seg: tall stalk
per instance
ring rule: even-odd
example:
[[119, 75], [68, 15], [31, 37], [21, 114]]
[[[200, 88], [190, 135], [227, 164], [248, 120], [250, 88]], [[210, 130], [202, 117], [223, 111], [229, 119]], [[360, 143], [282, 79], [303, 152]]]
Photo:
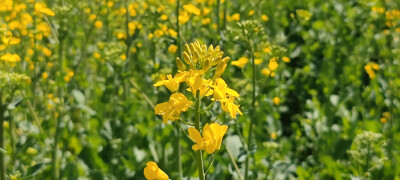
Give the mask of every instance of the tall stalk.
[[[196, 92], [195, 113], [195, 127], [200, 133], [200, 110], [201, 112], [200, 105], [200, 92], [198, 89]], [[197, 151], [196, 152], [197, 161], [199, 176], [199, 180], [205, 180], [204, 174], [204, 170], [202, 156], [202, 152], [203, 151], [199, 150]]]
[[[0, 89], [0, 147], [3, 151], [4, 149], [4, 121], [5, 105], [3, 105], [2, 98], [2, 92]], [[0, 155], [0, 170], [1, 176], [0, 174], [1, 180], [6, 180], [6, 172], [5, 157], [5, 153], [1, 152]]]
[[256, 68], [254, 60], [254, 54], [253, 45], [251, 41], [250, 40], [250, 45], [251, 51], [250, 60], [252, 63], [253, 76], [252, 79], [252, 100], [250, 112], [250, 124], [248, 134], [249, 132], [248, 138], [247, 151], [247, 155], [245, 163], [245, 178], [246, 180], [248, 179], [249, 161], [250, 157], [250, 153], [252, 134], [252, 132], [255, 116], [256, 118], [255, 113], [256, 91]]
[[[59, 110], [59, 114], [57, 118], [56, 125], [56, 129], [54, 137], [54, 145], [52, 155], [52, 179], [55, 180], [59, 179], [58, 162], [58, 158], [57, 160], [58, 154], [58, 145], [60, 137], [61, 132], [61, 123], [63, 118], [63, 114], [64, 94], [64, 87], [60, 86], [58, 90], [58, 94], [59, 96], [61, 101]], [[59, 42], [58, 51], [60, 67], [59, 71], [64, 72], [63, 51], [64, 42], [63, 44], [64, 39], [63, 20], [62, 21], [63, 17], [64, 16], [60, 15], [58, 38]], [[59, 77], [60, 81], [64, 78], [61, 74]], [[61, 2], [61, 6], [63, 6], [63, 2]]]
[[[176, 138], [177, 144], [177, 156], [179, 175], [180, 179], [183, 179], [182, 167], [181, 150], [180, 138], [181, 134], [180, 131], [179, 126], [176, 126], [177, 130], [177, 140]], [[177, 35], [177, 39], [176, 41], [178, 49], [177, 52], [177, 57], [182, 58], [180, 57], [181, 53], [180, 54], [181, 50], [180, 33], [179, 14], [179, 8], [180, 0], [177, 0], [176, 9], [176, 17]]]

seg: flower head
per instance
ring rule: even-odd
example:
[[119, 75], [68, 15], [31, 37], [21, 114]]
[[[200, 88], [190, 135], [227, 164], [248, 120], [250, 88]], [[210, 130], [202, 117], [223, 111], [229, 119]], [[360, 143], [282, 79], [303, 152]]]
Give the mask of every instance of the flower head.
[[175, 93], [170, 96], [169, 100], [170, 101], [159, 104], [156, 105], [154, 109], [155, 113], [163, 116], [163, 122], [167, 124], [168, 120], [174, 121], [178, 119], [179, 119], [181, 111], [182, 112], [183, 112], [187, 111], [189, 107], [194, 103], [190, 101], [181, 93]]
[[151, 161], [150, 161], [146, 163], [146, 167], [144, 169], [144, 174], [147, 180], [168, 180], [169, 178], [167, 174], [159, 168], [157, 164], [155, 162]]
[[192, 149], [195, 151], [202, 150], [206, 150], [207, 153], [210, 154], [214, 153], [215, 151], [220, 149], [222, 141], [222, 139], [226, 132], [229, 126], [223, 125], [222, 126], [217, 123], [212, 123], [211, 125], [207, 123], [204, 127], [202, 132], [202, 136], [201, 136], [199, 131], [193, 127], [188, 128], [189, 134], [189, 136], [197, 143], [192, 146]]

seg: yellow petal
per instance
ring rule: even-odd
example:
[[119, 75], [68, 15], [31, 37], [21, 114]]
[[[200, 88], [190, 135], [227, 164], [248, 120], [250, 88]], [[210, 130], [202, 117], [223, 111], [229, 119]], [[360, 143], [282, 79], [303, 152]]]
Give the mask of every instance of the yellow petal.
[[196, 146], [191, 147], [196, 151], [200, 149], [201, 147], [202, 149], [203, 143], [203, 138], [201, 136], [199, 131], [193, 127], [191, 127], [188, 129], [189, 135], [195, 142], [196, 142], [198, 146], [194, 147]]

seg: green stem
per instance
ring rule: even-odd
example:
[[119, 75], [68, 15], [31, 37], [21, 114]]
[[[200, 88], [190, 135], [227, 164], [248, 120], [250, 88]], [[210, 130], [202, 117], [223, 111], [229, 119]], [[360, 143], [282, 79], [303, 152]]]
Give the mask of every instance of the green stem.
[[[5, 149], [4, 144], [4, 115], [6, 106], [4, 104], [3, 106], [2, 97], [2, 92], [0, 89], [0, 148], [4, 150]], [[5, 153], [0, 153], [0, 162], [1, 180], [6, 180], [6, 172], [5, 157]]]
[[[200, 92], [198, 89], [196, 92], [195, 115], [195, 127], [200, 133]], [[204, 174], [204, 170], [202, 156], [202, 152], [203, 151], [199, 150], [197, 152], [196, 150], [197, 161], [199, 176], [199, 180], [205, 180]]]
[[181, 48], [180, 35], [180, 31], [179, 16], [179, 12], [180, 0], [177, 0], [176, 9], [176, 19], [177, 23], [176, 21], [177, 31], [177, 44], [178, 48], [177, 53], [177, 57], [181, 58], [180, 55], [181, 55], [180, 51], [181, 53]]
[[[61, 130], [61, 125], [63, 114], [62, 110], [63, 108], [64, 98], [63, 93], [64, 95], [64, 87], [59, 86], [58, 92], [59, 90], [59, 95], [61, 102], [59, 110], [59, 116], [57, 117], [56, 126], [56, 131], [54, 137], [54, 146], [52, 154], [52, 179], [55, 180], [59, 179], [58, 162], [58, 158], [57, 160], [58, 154], [58, 146]], [[64, 72], [63, 48], [64, 34], [62, 16], [61, 14], [60, 19], [60, 25], [59, 29], [62, 30], [58, 33], [59, 39], [58, 53], [59, 57], [60, 68], [59, 71]], [[59, 77], [59, 81], [63, 81], [63, 80], [62, 72]]]
[[364, 169], [364, 174], [368, 171], [368, 167], [370, 156], [371, 142], [369, 142], [368, 145], [368, 149], [367, 153], [366, 162]]
[[251, 142], [252, 136], [252, 132], [255, 116], [255, 100], [256, 92], [255, 94], [256, 88], [256, 67], [254, 61], [254, 54], [253, 45], [250, 41], [251, 53], [250, 58], [251, 58], [253, 74], [252, 81], [252, 90], [253, 88], [252, 95], [252, 102], [250, 112], [250, 124], [248, 133], [249, 133], [248, 137], [247, 154], [245, 165], [245, 179], [248, 179], [249, 162], [250, 156]]

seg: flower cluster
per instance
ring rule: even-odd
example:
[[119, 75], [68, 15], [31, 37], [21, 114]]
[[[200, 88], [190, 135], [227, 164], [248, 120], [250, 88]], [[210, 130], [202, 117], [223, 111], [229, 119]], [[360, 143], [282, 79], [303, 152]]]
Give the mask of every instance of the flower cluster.
[[228, 128], [228, 126], [224, 125], [220, 125], [216, 123], [212, 123], [210, 126], [208, 123], [204, 126], [202, 133], [203, 136], [200, 135], [200, 132], [193, 127], [188, 128], [189, 136], [197, 143], [191, 147], [195, 151], [202, 150], [206, 150], [207, 153], [210, 154], [214, 153], [215, 151], [220, 149], [223, 136], [224, 136]]
[[374, 62], [368, 62], [367, 65], [366, 64], [364, 68], [367, 73], [371, 79], [374, 79], [376, 77], [376, 73], [375, 71], [379, 70], [379, 65]]
[[[230, 114], [232, 118], [236, 118], [237, 113], [242, 114], [239, 108], [239, 106], [234, 103], [235, 98], [239, 98], [239, 94], [234, 90], [229, 88], [223, 79], [220, 78], [225, 69], [230, 58], [228, 57], [223, 57], [223, 53], [217, 45], [217, 47], [202, 45], [198, 42], [186, 44], [183, 54], [183, 61], [178, 57], [176, 61], [179, 71], [174, 77], [171, 74], [167, 75], [167, 79], [155, 83], [154, 86], [165, 86], [172, 92], [178, 91], [180, 84], [184, 82], [188, 85], [187, 91], [191, 92], [195, 97], [197, 92], [199, 92], [200, 98], [207, 96], [213, 96], [212, 100], [219, 101], [221, 104], [222, 110]], [[179, 118], [180, 111], [181, 112], [187, 111], [188, 107], [193, 103], [180, 93], [176, 93], [171, 96], [170, 102], [158, 104], [155, 108], [155, 113], [159, 115], [163, 115], [163, 122], [165, 123], [169, 120], [174, 121]], [[173, 104], [181, 105], [181, 108], [176, 109]], [[214, 73], [208, 73], [213, 71], [215, 69]]]

